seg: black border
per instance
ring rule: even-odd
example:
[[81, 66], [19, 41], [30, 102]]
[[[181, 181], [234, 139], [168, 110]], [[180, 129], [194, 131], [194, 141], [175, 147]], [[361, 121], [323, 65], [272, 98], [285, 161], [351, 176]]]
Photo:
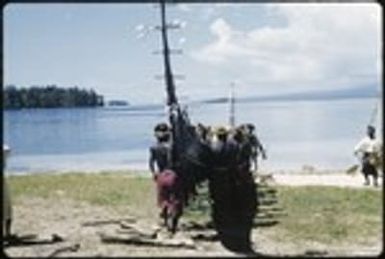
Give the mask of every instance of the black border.
[[[96, 3], [116, 4], [121, 3], [129, 4], [140, 3], [159, 3], [159, 1], [151, 0], [132, 1], [122, 0], [105, 1], [101, 0], [94, 0], [90, 1], [84, 0], [80, 1], [68, 0], [40, 0], [36, 1], [26, 0], [13, 0], [2, 3], [2, 11], [0, 15], [1, 19], [1, 24], [0, 33], [1, 31], [0, 55], [2, 60], [0, 74], [0, 80], [4, 89], [3, 74], [4, 69], [3, 56], [3, 35], [4, 18], [3, 14], [5, 6], [8, 4], [14, 3], [23, 4], [21, 3], [37, 4], [41, 3], [52, 4], [58, 3], [63, 4], [82, 4], [87, 3], [91, 4]], [[337, 1], [329, 0], [318, 0], [313, 1], [305, 0], [295, 0], [291, 1], [277, 0], [238, 0], [240, 1], [212, 0], [207, 1], [199, 0], [166, 0], [167, 3], [198, 3], [202, 4], [223, 3], [229, 3], [233, 4], [242, 3], [252, 3], [256, 4], [261, 3], [342, 3], [376, 3], [380, 5], [382, 10], [382, 30], [383, 28], [383, 14], [384, 10], [383, 7], [379, 1], [363, 0], [341, 0]], [[385, 220], [384, 206], [382, 209], [383, 220], [382, 229], [382, 252], [377, 256], [366, 256], [362, 258], [382, 258], [384, 254], [384, 243], [385, 231], [384, 232], [385, 225], [384, 218]], [[263, 258], [325, 258], [315, 256], [307, 257], [303, 255], [270, 256], [257, 256]], [[382, 79], [383, 81], [384, 53], [384, 33], [382, 33]], [[3, 124], [3, 118], [4, 114], [3, 101], [2, 103], [1, 136], [2, 142], [4, 145]], [[385, 184], [384, 177], [382, 177], [382, 198], [385, 199], [384, 182]], [[382, 85], [382, 111], [384, 111], [384, 85]], [[1, 189], [3, 189], [4, 174], [3, 165], [2, 166]], [[2, 249], [2, 258], [13, 258], [6, 255], [3, 246]], [[339, 257], [332, 257], [335, 258], [360, 258], [353, 256], [341, 256]], [[131, 258], [128, 256], [126, 257], [104, 257], [107, 258]], [[384, 138], [385, 140], [384, 134], [382, 134], [383, 138], [382, 140], [385, 144]], [[38, 257], [22, 257], [25, 258], [40, 258]], [[176, 257], [161, 257], [164, 258], [178, 258]], [[1, 229], [1, 234], [3, 238], [3, 229]], [[82, 258], [95, 258], [93, 257], [79, 257]], [[182, 258], [195, 258], [187, 256]], [[145, 256], [139, 258], [151, 258]], [[383, 153], [382, 162], [385, 156]], [[1, 96], [3, 99], [3, 90]], [[3, 218], [3, 213], [1, 213], [1, 217]], [[3, 162], [3, 156], [2, 158], [2, 164]], [[384, 168], [384, 162], [383, 164], [383, 170]], [[240, 255], [239, 257], [245, 257]], [[70, 258], [76, 258], [75, 256]], [[383, 115], [384, 120], [384, 112]]]

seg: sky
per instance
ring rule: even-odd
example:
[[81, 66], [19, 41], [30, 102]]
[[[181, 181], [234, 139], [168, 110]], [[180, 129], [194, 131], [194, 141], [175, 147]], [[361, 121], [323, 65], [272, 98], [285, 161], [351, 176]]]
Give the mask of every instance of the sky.
[[[171, 56], [173, 73], [183, 75], [185, 79], [176, 81], [176, 90], [181, 102], [228, 96], [231, 84], [235, 84], [235, 94], [240, 97], [363, 87], [379, 88], [382, 83], [382, 9], [378, 3], [241, 3], [204, 3], [167, 4], [167, 21], [180, 24], [180, 29], [169, 31], [170, 48], [182, 49], [183, 54]], [[160, 24], [160, 9], [156, 3], [114, 4], [24, 4], [10, 3], [3, 8], [3, 85], [25, 86], [54, 84], [65, 87], [93, 88], [107, 99], [123, 99], [133, 104], [154, 103], [164, 103], [166, 99], [164, 81], [155, 78], [163, 73], [162, 56], [152, 53], [161, 49], [160, 32], [152, 27]]]

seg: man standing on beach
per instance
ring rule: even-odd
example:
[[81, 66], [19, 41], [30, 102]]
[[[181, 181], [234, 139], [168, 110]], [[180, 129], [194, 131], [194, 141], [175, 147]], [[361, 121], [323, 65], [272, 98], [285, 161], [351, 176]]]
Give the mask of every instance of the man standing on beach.
[[245, 130], [248, 137], [249, 144], [251, 145], [251, 159], [254, 165], [254, 171], [256, 172], [258, 169], [258, 160], [259, 152], [261, 153], [262, 157], [263, 160], [267, 159], [266, 152], [262, 144], [256, 134], [254, 130], [255, 130], [255, 126], [253, 124], [249, 123], [244, 125]]
[[367, 135], [355, 146], [354, 150], [354, 154], [360, 157], [362, 165], [361, 169], [365, 179], [364, 185], [370, 185], [369, 179], [369, 175], [373, 175], [373, 182], [374, 186], [378, 186], [378, 172], [376, 166], [377, 162], [381, 159], [380, 155], [381, 149], [381, 145], [379, 141], [375, 137], [375, 128], [370, 125], [367, 128]]
[[154, 127], [154, 133], [157, 140], [157, 143], [150, 148], [150, 153], [149, 166], [157, 187], [157, 201], [161, 211], [160, 216], [168, 230], [174, 233], [180, 216], [182, 212], [182, 200], [180, 180], [175, 172], [171, 170], [171, 154], [170, 129], [166, 123], [160, 123]]
[[231, 139], [229, 135], [229, 131], [225, 127], [221, 126], [216, 129], [215, 134], [216, 138], [210, 142], [211, 156], [211, 161], [214, 172], [215, 170], [224, 171], [230, 171], [236, 167], [237, 161], [238, 147], [235, 140]]
[[247, 136], [245, 133], [244, 129], [240, 126], [234, 129], [234, 134], [233, 132], [232, 139], [234, 140], [238, 147], [237, 161], [238, 167], [240, 170], [250, 172], [251, 170], [251, 156], [252, 152], [250, 143], [247, 140]]
[[[156, 144], [150, 147], [150, 153], [149, 166], [155, 180], [159, 173], [170, 167], [171, 161], [171, 157], [170, 134], [169, 126], [165, 123], [160, 123], [155, 126], [154, 130], [154, 134], [157, 142]], [[157, 167], [157, 169], [154, 168]]]

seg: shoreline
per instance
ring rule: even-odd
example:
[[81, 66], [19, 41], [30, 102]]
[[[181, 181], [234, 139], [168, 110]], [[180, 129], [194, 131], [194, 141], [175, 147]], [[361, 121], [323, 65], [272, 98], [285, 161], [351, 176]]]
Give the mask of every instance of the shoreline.
[[[364, 188], [371, 188], [373, 185], [371, 178], [371, 185], [364, 185], [364, 176], [357, 170], [351, 174], [349, 174], [344, 170], [336, 169], [330, 170], [305, 170], [290, 170], [268, 171], [267, 170], [261, 171], [254, 175], [258, 179], [265, 178], [269, 184], [275, 185], [294, 186], [334, 186], [341, 187]], [[4, 176], [11, 177], [35, 176], [44, 175], [62, 175], [66, 174], [101, 175], [115, 175], [127, 177], [151, 178], [151, 174], [149, 170], [135, 169], [112, 169], [108, 170], [103, 168], [99, 170], [68, 170], [44, 171], [21, 173], [23, 172], [14, 173], [6, 172]], [[382, 188], [383, 184], [383, 176], [380, 172], [378, 182], [379, 184], [378, 189]]]
[[[145, 174], [149, 173], [149, 169], [147, 164], [139, 163], [131, 163], [133, 164], [119, 165], [113, 165], [109, 164], [101, 165], [77, 165], [61, 167], [53, 168], [55, 167], [43, 167], [35, 169], [13, 169], [8, 167], [3, 171], [5, 175], [25, 175], [46, 174], [83, 173], [98, 173], [109, 172], [134, 173]], [[278, 168], [261, 166], [257, 173], [262, 175], [266, 174], [281, 175], [319, 175], [342, 174], [346, 174], [348, 167], [344, 168], [333, 167], [327, 168], [318, 167], [310, 165], [303, 165], [294, 168], [292, 167], [285, 168], [281, 167]]]

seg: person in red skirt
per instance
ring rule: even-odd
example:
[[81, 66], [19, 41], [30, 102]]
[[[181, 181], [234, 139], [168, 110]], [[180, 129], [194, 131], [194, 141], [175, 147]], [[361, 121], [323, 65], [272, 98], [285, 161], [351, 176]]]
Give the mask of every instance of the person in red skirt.
[[164, 224], [170, 232], [175, 233], [178, 222], [183, 210], [182, 201], [183, 197], [182, 193], [180, 180], [178, 176], [171, 168], [171, 150], [170, 135], [171, 135], [169, 126], [165, 123], [160, 123], [154, 127], [154, 133], [157, 141], [154, 145], [150, 147], [150, 151], [149, 166], [157, 187], [157, 200], [160, 211], [160, 217]]

